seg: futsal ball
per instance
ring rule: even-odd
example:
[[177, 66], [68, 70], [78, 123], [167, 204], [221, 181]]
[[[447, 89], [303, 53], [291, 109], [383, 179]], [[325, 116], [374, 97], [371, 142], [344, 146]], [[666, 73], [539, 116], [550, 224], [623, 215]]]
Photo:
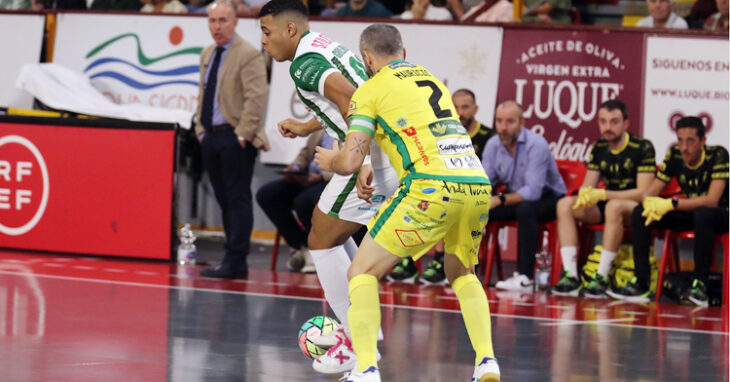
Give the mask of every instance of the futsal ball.
[[339, 323], [335, 320], [326, 316], [315, 316], [306, 321], [301, 327], [298, 337], [298, 343], [300, 348], [304, 355], [311, 359], [315, 359], [327, 352], [327, 349], [315, 345], [311, 340], [313, 338], [321, 335], [325, 335], [339, 328]]

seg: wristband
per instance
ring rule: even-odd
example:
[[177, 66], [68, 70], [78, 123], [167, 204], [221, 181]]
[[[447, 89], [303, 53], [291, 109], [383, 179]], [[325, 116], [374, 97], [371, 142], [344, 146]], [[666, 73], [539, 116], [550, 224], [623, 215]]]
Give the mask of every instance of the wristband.
[[504, 194], [499, 194], [498, 197], [500, 201], [500, 206], [504, 206], [506, 201], [506, 198]]
[[676, 198], [672, 198], [672, 205], [674, 209], [677, 209], [678, 207], [678, 201], [679, 199], [675, 197]]

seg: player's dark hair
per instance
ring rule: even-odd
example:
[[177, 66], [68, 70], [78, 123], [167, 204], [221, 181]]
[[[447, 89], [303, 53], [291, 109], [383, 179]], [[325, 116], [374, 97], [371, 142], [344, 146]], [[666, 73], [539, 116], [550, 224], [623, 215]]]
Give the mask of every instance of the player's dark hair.
[[307, 9], [301, 0], [272, 0], [265, 4], [261, 9], [258, 15], [259, 18], [269, 15], [271, 15], [275, 17], [283, 13], [294, 13], [304, 17], [304, 18], [308, 18], [309, 14]]
[[403, 53], [403, 45], [401, 35], [397, 28], [392, 25], [379, 23], [381, 24], [373, 24], [369, 26], [361, 33], [360, 40], [360, 50], [369, 50], [376, 54], [384, 56], [398, 55]]
[[600, 105], [599, 109], [605, 109], [609, 111], [618, 110], [620, 110], [622, 114], [624, 120], [628, 119], [628, 116], [625, 105], [622, 101], [614, 99], [612, 100], [605, 101]]
[[452, 98], [453, 96], [462, 95], [467, 95], [471, 96], [471, 97], [476, 104], [476, 100], [474, 92], [470, 90], [465, 88], [461, 88], [452, 93]]
[[694, 116], [687, 116], [680, 119], [676, 122], [676, 126], [675, 130], [679, 130], [681, 128], [692, 128], [696, 130], [696, 133], [699, 138], [703, 138], [705, 135], [706, 128], [701, 118]]

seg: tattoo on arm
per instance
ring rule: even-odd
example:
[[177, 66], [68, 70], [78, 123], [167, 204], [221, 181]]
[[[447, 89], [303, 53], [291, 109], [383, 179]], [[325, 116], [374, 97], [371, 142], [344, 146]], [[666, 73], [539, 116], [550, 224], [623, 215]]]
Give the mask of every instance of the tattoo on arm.
[[353, 136], [353, 143], [351, 147], [351, 151], [354, 151], [358, 153], [363, 156], [363, 157], [367, 155], [368, 146], [366, 140]]

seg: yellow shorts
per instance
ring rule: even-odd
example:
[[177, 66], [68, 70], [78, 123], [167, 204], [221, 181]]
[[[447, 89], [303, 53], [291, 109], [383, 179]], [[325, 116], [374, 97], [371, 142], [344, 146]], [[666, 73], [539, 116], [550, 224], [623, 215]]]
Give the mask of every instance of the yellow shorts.
[[398, 257], [413, 256], [416, 260], [442, 239], [445, 241], [445, 252], [456, 255], [466, 267], [477, 264], [479, 247], [483, 231], [489, 216], [491, 192], [491, 185], [458, 183], [440, 180], [422, 179], [404, 181], [395, 194], [382, 205], [368, 224], [369, 233], [376, 243]]

